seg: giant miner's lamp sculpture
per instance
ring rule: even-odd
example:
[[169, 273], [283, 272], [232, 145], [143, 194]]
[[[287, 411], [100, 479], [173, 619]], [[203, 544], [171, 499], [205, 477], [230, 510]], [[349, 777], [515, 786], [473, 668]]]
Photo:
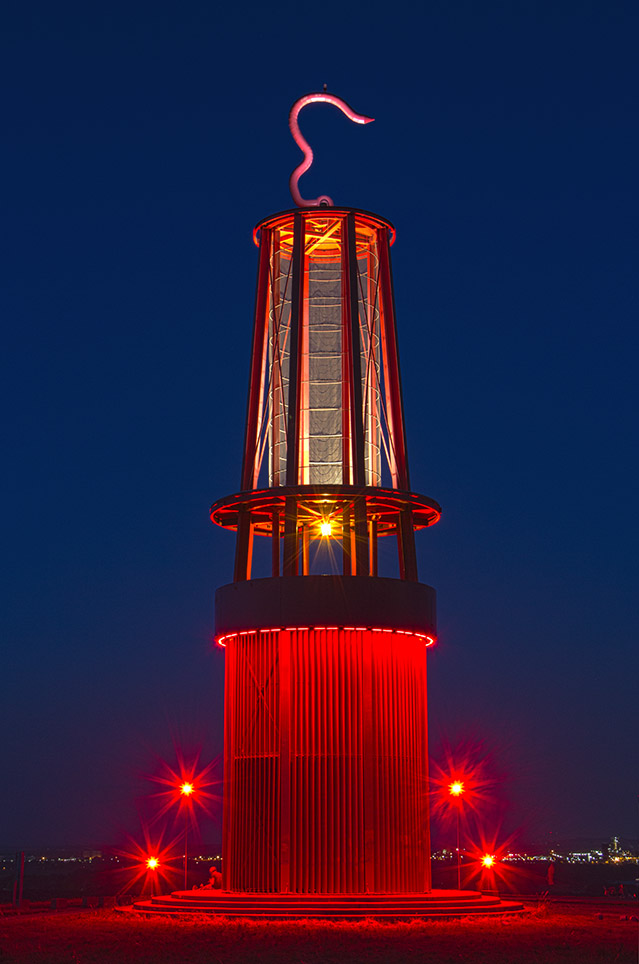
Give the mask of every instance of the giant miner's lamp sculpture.
[[[303, 200], [296, 181], [313, 157], [305, 143], [307, 158], [291, 179], [292, 194], [301, 208], [264, 219], [256, 228], [259, 262], [241, 492], [213, 504], [211, 520], [237, 532], [234, 583], [217, 590], [216, 639], [226, 650], [224, 840], [224, 888], [230, 891], [311, 894], [421, 893], [430, 889], [426, 689], [426, 648], [435, 641], [435, 591], [418, 581], [414, 531], [433, 525], [441, 514], [437, 503], [412, 491], [409, 480], [390, 260], [394, 231], [390, 223], [368, 212], [333, 207], [330, 198]], [[311, 575], [313, 543], [326, 538], [339, 547], [341, 575]], [[396, 540], [400, 579], [378, 576], [378, 540]], [[271, 540], [271, 576], [252, 579], [252, 551], [255, 538]], [[336, 97], [319, 93], [299, 100], [291, 112], [291, 126], [298, 139], [297, 114], [310, 101], [331, 102], [355, 121], [367, 122]]]
[[[335, 206], [328, 196], [306, 201], [299, 193], [298, 178], [311, 166], [312, 154], [297, 125], [299, 110], [313, 102], [333, 104], [357, 124], [373, 120], [355, 113], [340, 99], [322, 92], [301, 98], [290, 111], [290, 129], [306, 156], [291, 177], [291, 192], [298, 208], [263, 219], [254, 231], [259, 257], [241, 491], [212, 504], [211, 521], [236, 533], [234, 581], [216, 591], [215, 639], [225, 650], [223, 892], [189, 892], [166, 899], [174, 908], [260, 916], [395, 916], [493, 909], [504, 905], [468, 892], [453, 900], [450, 892], [431, 892], [428, 797], [426, 651], [436, 638], [434, 589], [418, 581], [414, 533], [438, 522], [439, 504], [413, 491], [409, 478], [390, 258], [395, 232], [389, 221], [365, 211]], [[399, 579], [378, 574], [379, 540], [396, 543]], [[270, 541], [267, 578], [254, 578], [253, 550], [258, 541]], [[336, 563], [339, 574], [313, 573], [321, 557]]]

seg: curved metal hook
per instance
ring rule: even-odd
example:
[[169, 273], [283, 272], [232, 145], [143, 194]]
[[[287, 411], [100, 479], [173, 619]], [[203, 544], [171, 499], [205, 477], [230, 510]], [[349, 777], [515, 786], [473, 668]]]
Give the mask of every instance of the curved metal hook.
[[312, 103], [327, 103], [337, 107], [352, 121], [359, 124], [366, 124], [372, 122], [374, 118], [360, 115], [353, 111], [345, 101], [335, 96], [323, 92], [321, 93], [312, 93], [304, 96], [294, 103], [289, 114], [289, 125], [293, 138], [304, 154], [304, 159], [292, 173], [289, 180], [289, 188], [294, 201], [299, 207], [332, 206], [334, 202], [327, 195], [308, 200], [301, 197], [298, 186], [299, 179], [311, 166], [313, 159], [313, 152], [310, 146], [301, 133], [298, 122], [298, 116], [303, 107]]

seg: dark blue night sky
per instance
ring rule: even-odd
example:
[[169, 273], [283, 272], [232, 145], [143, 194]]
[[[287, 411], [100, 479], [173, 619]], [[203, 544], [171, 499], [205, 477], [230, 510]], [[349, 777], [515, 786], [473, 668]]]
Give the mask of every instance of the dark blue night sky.
[[[214, 589], [232, 578], [234, 539], [208, 522], [209, 503], [239, 487], [256, 265], [251, 229], [261, 217], [292, 206], [286, 182], [300, 157], [286, 125], [291, 102], [324, 84], [376, 123], [357, 128], [332, 107], [310, 106], [300, 120], [317, 158], [301, 189], [387, 216], [398, 228], [393, 261], [412, 485], [444, 506], [441, 524], [418, 537], [420, 578], [438, 589], [440, 640], [430, 659], [431, 750], [482, 740], [507, 780], [497, 795], [510, 802], [503, 830], [519, 830], [521, 842], [584, 835], [637, 837], [639, 775], [637, 567], [638, 74], [639, 10], [634, 2], [573, 2], [221, 4], [185, 0], [179, 3], [13, 4], [2, 11], [0, 65], [3, 100], [1, 285], [4, 454], [1, 846], [108, 844], [139, 831], [137, 808], [159, 757], [174, 763], [174, 742], [209, 761], [222, 752], [223, 653], [211, 646]], [[204, 840], [217, 840], [219, 821], [202, 826]]]

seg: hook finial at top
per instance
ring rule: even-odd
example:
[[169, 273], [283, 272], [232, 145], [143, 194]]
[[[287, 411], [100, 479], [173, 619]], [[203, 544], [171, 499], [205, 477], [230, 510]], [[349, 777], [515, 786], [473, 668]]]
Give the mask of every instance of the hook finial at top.
[[303, 96], [294, 103], [289, 114], [289, 125], [293, 138], [304, 154], [304, 159], [292, 173], [289, 180], [289, 187], [294, 201], [299, 207], [334, 206], [331, 198], [325, 195], [312, 199], [305, 199], [301, 197], [298, 186], [299, 179], [311, 166], [313, 159], [313, 152], [310, 146], [301, 133], [298, 122], [298, 117], [302, 108], [312, 103], [329, 103], [341, 110], [351, 121], [360, 124], [366, 124], [372, 122], [374, 118], [358, 114], [342, 99], [327, 93], [325, 84], [324, 91], [319, 93], [313, 93]]

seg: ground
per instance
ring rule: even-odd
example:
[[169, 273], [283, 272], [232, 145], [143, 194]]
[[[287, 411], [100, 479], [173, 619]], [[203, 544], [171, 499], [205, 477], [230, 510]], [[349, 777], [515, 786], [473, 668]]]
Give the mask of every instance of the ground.
[[633, 906], [604, 904], [540, 904], [519, 917], [387, 924], [369, 922], [331, 924], [315, 922], [273, 923], [201, 919], [190, 921], [138, 918], [112, 910], [65, 911], [0, 918], [0, 964], [187, 964], [353, 964], [397, 964], [410, 961], [425, 964], [638, 964], [639, 930]]

